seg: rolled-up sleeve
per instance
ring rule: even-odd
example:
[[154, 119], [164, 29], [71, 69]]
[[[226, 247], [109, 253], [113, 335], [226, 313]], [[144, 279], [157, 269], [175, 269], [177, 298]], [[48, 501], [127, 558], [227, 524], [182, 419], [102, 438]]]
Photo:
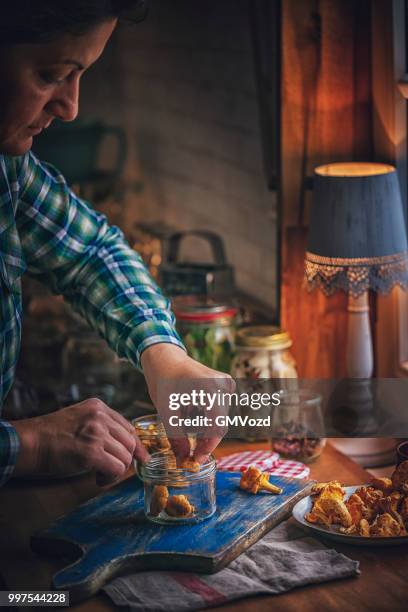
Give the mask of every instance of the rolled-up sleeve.
[[62, 176], [53, 166], [39, 162], [30, 152], [22, 158], [18, 169], [20, 190], [16, 220], [28, 273], [45, 283], [54, 292], [63, 295], [71, 304], [107, 342], [116, 353], [132, 362], [136, 367], [140, 367], [140, 355], [147, 347], [159, 343], [170, 343], [184, 348], [175, 328], [175, 321], [168, 299], [163, 296], [159, 288], [148, 272], [141, 258], [125, 241], [122, 233], [117, 227], [109, 225], [105, 216], [97, 212], [70, 190]]
[[14, 427], [6, 421], [0, 420], [0, 486], [2, 486], [11, 476], [14, 470], [17, 458], [17, 454], [19, 449], [19, 440], [18, 435]]

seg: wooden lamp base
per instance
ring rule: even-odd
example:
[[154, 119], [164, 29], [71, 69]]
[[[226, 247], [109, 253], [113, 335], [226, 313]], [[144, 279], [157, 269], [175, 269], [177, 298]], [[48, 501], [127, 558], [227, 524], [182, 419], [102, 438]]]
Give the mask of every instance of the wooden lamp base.
[[396, 442], [394, 438], [335, 438], [330, 440], [330, 443], [338, 450], [351, 458], [360, 465], [367, 468], [374, 467], [381, 467], [394, 464], [396, 463]]
[[[356, 298], [350, 294], [348, 300], [347, 358], [347, 371], [349, 379], [361, 379], [361, 402], [362, 410], [367, 399], [368, 383], [373, 373], [373, 351], [369, 315], [368, 294], [367, 292]], [[382, 467], [396, 462], [395, 453], [396, 442], [394, 438], [370, 438], [336, 438], [331, 441], [336, 448], [364, 467]]]

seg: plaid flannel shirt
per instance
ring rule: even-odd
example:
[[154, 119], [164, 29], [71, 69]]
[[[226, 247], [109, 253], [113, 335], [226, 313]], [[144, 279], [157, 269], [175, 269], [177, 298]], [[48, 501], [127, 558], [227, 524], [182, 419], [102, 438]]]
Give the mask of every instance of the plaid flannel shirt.
[[[184, 348], [174, 328], [175, 321], [168, 300], [162, 295], [146, 269], [139, 255], [128, 246], [118, 228], [107, 223], [106, 217], [96, 212], [69, 190], [64, 179], [53, 166], [40, 162], [31, 152], [21, 157], [0, 156], [0, 413], [4, 399], [12, 384], [20, 346], [22, 309], [21, 290], [21, 276], [25, 271], [45, 284], [55, 293], [61, 294], [107, 342], [119, 356], [140, 367], [140, 356], [143, 350], [156, 343], [171, 343]], [[18, 450], [18, 435], [9, 423], [0, 420], [0, 485], [12, 474]]]

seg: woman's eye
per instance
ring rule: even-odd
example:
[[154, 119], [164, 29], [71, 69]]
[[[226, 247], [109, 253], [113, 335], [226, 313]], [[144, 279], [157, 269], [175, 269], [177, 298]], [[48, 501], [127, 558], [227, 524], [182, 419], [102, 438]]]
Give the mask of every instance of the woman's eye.
[[68, 77], [64, 76], [62, 77], [58, 75], [58, 76], [52, 73], [40, 73], [40, 76], [43, 81], [47, 84], [60, 84]]

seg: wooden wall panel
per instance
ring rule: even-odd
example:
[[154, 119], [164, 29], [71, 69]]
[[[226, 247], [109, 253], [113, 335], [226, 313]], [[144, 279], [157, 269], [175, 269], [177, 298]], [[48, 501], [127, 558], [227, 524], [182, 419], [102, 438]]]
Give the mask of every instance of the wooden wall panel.
[[[407, 202], [407, 104], [396, 84], [407, 70], [405, 21], [405, 0], [372, 0], [372, 9], [373, 115], [373, 132], [375, 159], [395, 164], [399, 173], [401, 190], [403, 201]], [[402, 303], [400, 289], [394, 288], [390, 295], [377, 297], [377, 325], [376, 332], [377, 348], [375, 356], [378, 376], [391, 377], [407, 374], [400, 370], [400, 356], [399, 336], [402, 331], [400, 317]]]
[[[300, 3], [296, 0], [283, 0], [282, 23], [282, 198], [283, 217], [282, 242], [282, 297], [281, 301], [282, 323], [294, 340], [293, 352], [297, 361], [300, 377], [335, 377], [345, 375], [346, 297], [342, 292], [327, 299], [320, 291], [307, 292], [303, 285], [303, 262], [307, 239], [307, 209], [311, 194], [304, 191], [304, 175], [311, 175], [315, 166], [324, 162], [368, 158], [371, 154], [369, 35], [370, 23], [369, 0], [361, 0], [358, 4], [350, 0], [305, 0]], [[365, 13], [366, 21], [361, 18]]]

